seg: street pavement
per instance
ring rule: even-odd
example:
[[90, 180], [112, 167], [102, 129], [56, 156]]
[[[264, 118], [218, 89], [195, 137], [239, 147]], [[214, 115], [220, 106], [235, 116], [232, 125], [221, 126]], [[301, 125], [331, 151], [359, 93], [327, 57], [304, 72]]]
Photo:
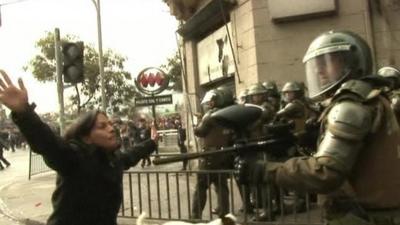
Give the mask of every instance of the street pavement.
[[[0, 225], [44, 225], [49, 215], [52, 211], [51, 196], [55, 187], [55, 181], [56, 175], [53, 171], [33, 176], [30, 181], [28, 178], [29, 156], [29, 151], [18, 149], [16, 152], [5, 151], [4, 157], [11, 163], [11, 166], [3, 170], [0, 170]], [[121, 225], [136, 224], [135, 219], [118, 218], [118, 223]], [[143, 168], [145, 169], [150, 169], [154, 166]]]
[[[33, 176], [30, 181], [28, 178], [29, 151], [19, 149], [13, 153], [9, 151], [5, 151], [5, 158], [11, 162], [11, 166], [3, 170], [0, 170], [0, 225], [44, 225], [48, 217], [52, 211], [51, 196], [54, 190], [56, 174], [52, 171]], [[321, 214], [319, 210], [315, 210], [311, 215], [307, 214], [302, 215], [298, 214], [281, 217], [282, 220], [291, 219], [292, 216], [295, 221], [309, 221], [308, 218], [316, 218], [312, 221], [318, 221]], [[181, 163], [173, 163], [156, 167], [162, 171], [178, 171], [181, 167]], [[131, 225], [136, 224], [136, 219], [118, 217], [118, 225]], [[194, 192], [195, 177], [190, 175], [190, 193]], [[139, 164], [134, 170], [153, 170], [156, 168], [153, 165], [142, 169]], [[146, 225], [155, 225], [161, 221], [156, 221], [146, 220]], [[185, 189], [181, 188], [179, 194], [181, 197], [186, 196]], [[236, 200], [240, 199], [238, 190], [235, 189], [234, 195]], [[240, 201], [235, 201], [235, 209], [240, 208]], [[181, 180], [181, 185], [184, 184], [185, 176], [179, 176]], [[174, 206], [170, 209], [175, 213], [178, 208]], [[171, 199], [178, 199], [176, 195], [171, 195]], [[150, 193], [157, 193], [153, 189]], [[172, 191], [174, 186], [170, 186]], [[146, 195], [146, 191], [141, 194]], [[206, 205], [206, 209], [211, 208]], [[206, 214], [204, 218], [209, 218]], [[217, 199], [214, 195], [213, 200]], [[141, 196], [145, 199], [146, 196]], [[243, 218], [238, 218], [242, 221]], [[125, 208], [129, 211], [131, 209]]]
[[5, 157], [11, 164], [11, 166], [5, 169], [0, 171], [0, 224], [18, 225], [25, 224], [33, 225], [40, 224], [45, 224], [46, 219], [51, 211], [51, 205], [50, 200], [52, 191], [54, 187], [55, 172], [49, 172], [37, 176], [30, 180], [28, 179], [29, 161], [29, 151], [25, 150], [17, 149], [16, 152], [5, 151]]

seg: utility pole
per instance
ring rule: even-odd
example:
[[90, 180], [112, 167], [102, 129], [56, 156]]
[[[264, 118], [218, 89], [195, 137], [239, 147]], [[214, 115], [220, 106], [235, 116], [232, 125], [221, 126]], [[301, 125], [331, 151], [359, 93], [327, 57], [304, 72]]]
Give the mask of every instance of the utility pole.
[[64, 98], [63, 93], [64, 87], [62, 77], [62, 68], [61, 70], [62, 65], [62, 61], [60, 55], [60, 32], [58, 28], [55, 28], [54, 43], [55, 41], [55, 54], [56, 64], [57, 84], [57, 88], [59, 104], [59, 114], [60, 134], [63, 135], [64, 133], [65, 124], [64, 105]]
[[92, 0], [93, 4], [95, 5], [97, 16], [98, 37], [98, 41], [99, 61], [99, 68], [101, 89], [102, 107], [102, 112], [106, 112], [107, 105], [105, 89], [105, 79], [104, 70], [103, 59], [102, 40], [101, 20], [100, 5], [100, 0]]

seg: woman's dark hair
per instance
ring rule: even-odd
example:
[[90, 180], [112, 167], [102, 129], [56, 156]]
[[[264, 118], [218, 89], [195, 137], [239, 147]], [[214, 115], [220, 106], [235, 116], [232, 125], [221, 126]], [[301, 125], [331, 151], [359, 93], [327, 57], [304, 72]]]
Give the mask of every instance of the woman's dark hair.
[[64, 135], [64, 140], [69, 140], [74, 139], [79, 140], [83, 137], [88, 136], [94, 126], [96, 121], [97, 115], [102, 114], [106, 115], [107, 114], [103, 112], [98, 110], [91, 110], [80, 115], [67, 129]]

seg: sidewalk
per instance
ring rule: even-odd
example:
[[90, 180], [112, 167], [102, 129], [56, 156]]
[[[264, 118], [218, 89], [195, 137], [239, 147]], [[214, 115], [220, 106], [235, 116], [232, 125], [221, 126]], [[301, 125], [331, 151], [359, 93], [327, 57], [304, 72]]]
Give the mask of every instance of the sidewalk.
[[[5, 157], [11, 162], [11, 166], [4, 170], [0, 171], [0, 225], [20, 225], [24, 224], [31, 225], [36, 225], [45, 224], [48, 217], [52, 211], [51, 196], [55, 188], [56, 172], [49, 172], [38, 175], [36, 175], [29, 180], [28, 179], [29, 151], [18, 150], [14, 153], [6, 152]], [[136, 224], [135, 219], [118, 218], [118, 225], [129, 225]]]

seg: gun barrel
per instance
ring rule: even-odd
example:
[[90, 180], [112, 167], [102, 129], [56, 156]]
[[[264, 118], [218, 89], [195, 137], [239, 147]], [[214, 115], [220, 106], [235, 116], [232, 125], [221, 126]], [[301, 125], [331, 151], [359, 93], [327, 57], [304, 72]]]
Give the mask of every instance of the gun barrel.
[[211, 156], [211, 155], [224, 154], [235, 151], [237, 150], [230, 147], [228, 148], [230, 149], [225, 149], [223, 148], [219, 150], [206, 151], [202, 152], [188, 153], [183, 153], [177, 156], [168, 157], [164, 158], [157, 158], [153, 160], [153, 164], [156, 165], [164, 164], [182, 161], [185, 160], [198, 159], [196, 158]]
[[274, 139], [270, 140], [260, 141], [251, 142], [243, 144], [237, 144], [232, 146], [226, 147], [224, 147], [218, 150], [212, 150], [200, 152], [190, 153], [182, 153], [181, 155], [163, 158], [157, 158], [153, 160], [153, 165], [158, 165], [170, 163], [177, 162], [185, 160], [197, 159], [197, 158], [217, 155], [230, 153], [235, 152], [237, 152], [243, 149], [258, 149], [254, 147], [260, 147], [274, 145], [288, 140], [285, 138], [281, 139]]

